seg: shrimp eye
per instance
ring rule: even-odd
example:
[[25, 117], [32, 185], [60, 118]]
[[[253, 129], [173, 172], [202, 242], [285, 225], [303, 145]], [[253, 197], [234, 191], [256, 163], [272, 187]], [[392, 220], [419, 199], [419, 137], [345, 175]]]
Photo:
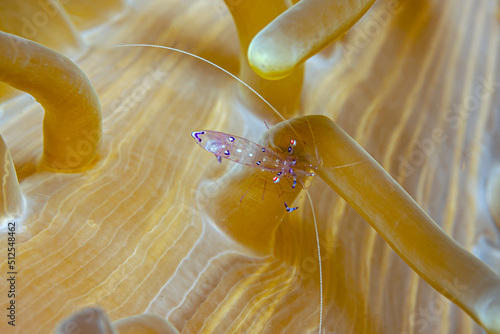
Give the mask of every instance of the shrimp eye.
[[261, 161], [257, 161], [256, 164], [259, 165], [261, 164]]
[[265, 148], [262, 148], [262, 152], [265, 152]]
[[229, 150], [225, 150], [224, 153], [226, 155], [230, 155], [230, 154]]
[[290, 143], [292, 146], [296, 146], [296, 140], [292, 139], [291, 138]]
[[231, 143], [232, 142], [236, 139], [233, 137], [228, 137], [228, 139]]

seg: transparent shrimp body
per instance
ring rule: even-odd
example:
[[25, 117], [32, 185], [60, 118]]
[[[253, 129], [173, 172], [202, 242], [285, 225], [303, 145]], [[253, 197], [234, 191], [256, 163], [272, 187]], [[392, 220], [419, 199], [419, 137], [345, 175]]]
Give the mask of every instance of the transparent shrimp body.
[[316, 168], [310, 164], [301, 162], [293, 154], [293, 149], [296, 143], [296, 140], [291, 140], [288, 152], [282, 153], [243, 138], [220, 132], [207, 130], [192, 132], [192, 136], [200, 146], [209, 152], [214, 154], [219, 162], [224, 158], [232, 161], [268, 172], [276, 173], [273, 182], [277, 183], [284, 177], [288, 177], [292, 179], [292, 188], [295, 188], [298, 179], [300, 180], [305, 177], [315, 175], [309, 171]]

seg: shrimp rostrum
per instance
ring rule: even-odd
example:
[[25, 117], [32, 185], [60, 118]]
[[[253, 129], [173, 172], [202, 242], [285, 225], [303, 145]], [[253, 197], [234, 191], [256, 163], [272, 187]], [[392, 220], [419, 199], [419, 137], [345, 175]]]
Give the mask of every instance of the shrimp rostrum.
[[[288, 152], [279, 152], [246, 139], [221, 132], [207, 130], [203, 131], [196, 131], [191, 134], [198, 144], [207, 151], [214, 154], [220, 164], [223, 158], [251, 167], [260, 169], [262, 171], [274, 173], [275, 175], [272, 180], [275, 183], [279, 183], [281, 179], [285, 177], [290, 179], [292, 189], [296, 187], [297, 182], [308, 176], [314, 176], [314, 173], [309, 171], [317, 168], [310, 164], [302, 162], [293, 154], [296, 144], [296, 140], [292, 139], [288, 148]], [[290, 212], [298, 208], [290, 208], [285, 201], [285, 208]]]

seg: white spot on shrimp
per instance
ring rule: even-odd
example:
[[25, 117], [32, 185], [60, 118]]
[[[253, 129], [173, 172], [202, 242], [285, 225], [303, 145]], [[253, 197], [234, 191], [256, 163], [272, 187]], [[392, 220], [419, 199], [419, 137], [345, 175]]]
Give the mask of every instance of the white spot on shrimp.
[[216, 153], [218, 151], [219, 147], [219, 146], [216, 140], [208, 140], [205, 146], [205, 149], [210, 152], [212, 153]]

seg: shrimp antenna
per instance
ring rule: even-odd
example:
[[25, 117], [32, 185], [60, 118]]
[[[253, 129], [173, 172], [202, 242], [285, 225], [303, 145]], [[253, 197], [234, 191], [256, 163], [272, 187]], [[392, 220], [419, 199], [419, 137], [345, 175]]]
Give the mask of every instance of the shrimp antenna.
[[319, 156], [318, 149], [316, 145], [314, 133], [312, 130], [311, 124], [310, 124], [309, 120], [307, 120], [307, 124], [309, 128], [312, 137], [313, 143], [313, 145], [315, 149], [315, 151], [317, 162], [317, 166], [321, 166], [322, 164], [322, 160]]
[[[313, 202], [311, 197], [307, 189], [305, 192], [307, 196], [311, 206], [314, 225], [315, 229], [315, 233], [317, 246], [319, 269], [319, 275], [320, 295], [320, 299], [319, 322], [319, 329], [318, 333], [321, 334], [322, 330], [323, 305], [323, 279], [322, 262], [319, 237], [318, 226], [315, 213]], [[305, 186], [302, 184], [303, 188]]]
[[[174, 51], [183, 54], [187, 55], [200, 60], [213, 66], [224, 72], [239, 82], [252, 92], [270, 107], [273, 111], [281, 120], [285, 121], [286, 119], [261, 95], [253, 88], [242, 80], [222, 67], [204, 58], [189, 52], [171, 47], [151, 44], [123, 44], [111, 46], [112, 48], [123, 47], [147, 47], [163, 49]], [[308, 191], [305, 191], [310, 203], [312, 211], [316, 237], [318, 255], [319, 265], [320, 300], [320, 308], [319, 331], [320, 334], [322, 329], [323, 305], [323, 279], [320, 247], [318, 227], [314, 209], [313, 203]], [[293, 132], [298, 136], [297, 131], [290, 125], [289, 125]], [[316, 153], [317, 155], [317, 148]]]
[[[283, 115], [273, 106], [260, 94], [256, 90], [239, 78], [227, 70], [220, 66], [204, 58], [192, 53], [179, 49], [171, 47], [151, 44], [121, 44], [117, 45], [111, 46], [111, 48], [124, 47], [147, 47], [163, 49], [173, 51], [193, 57], [211, 65], [217, 68], [236, 80], [243, 85], [252, 92], [259, 98], [268, 106], [273, 110], [273, 111], [282, 121], [286, 121]], [[288, 125], [298, 138], [300, 137], [298, 133], [293, 126], [289, 124]]]
[[189, 52], [171, 47], [158, 45], [148, 44], [123, 44], [119, 45], [111, 46], [112, 48], [121, 47], [149, 47], [156, 48], [165, 49], [177, 52], [193, 57], [209, 64], [215, 67], [224, 72], [230, 76], [235, 79], [251, 91], [270, 107], [275, 113], [277, 115], [284, 121], [286, 120], [268, 101], [253, 88], [242, 80], [227, 70], [220, 66], [204, 58]]

